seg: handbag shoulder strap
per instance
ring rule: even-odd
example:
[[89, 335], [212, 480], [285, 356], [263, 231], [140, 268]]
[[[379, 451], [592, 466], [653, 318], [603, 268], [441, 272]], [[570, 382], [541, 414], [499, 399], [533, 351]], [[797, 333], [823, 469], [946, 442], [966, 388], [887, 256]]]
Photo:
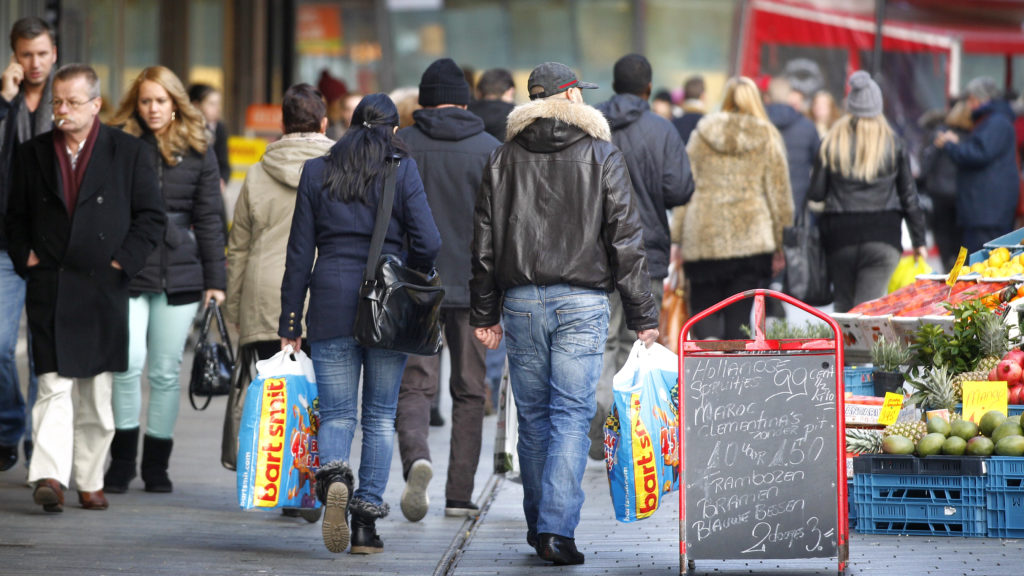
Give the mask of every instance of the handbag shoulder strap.
[[382, 191], [377, 209], [375, 222], [363, 278], [364, 284], [372, 284], [375, 278], [376, 266], [381, 254], [393, 207], [396, 188], [396, 177], [397, 169], [400, 164], [398, 157], [392, 157], [387, 163]]

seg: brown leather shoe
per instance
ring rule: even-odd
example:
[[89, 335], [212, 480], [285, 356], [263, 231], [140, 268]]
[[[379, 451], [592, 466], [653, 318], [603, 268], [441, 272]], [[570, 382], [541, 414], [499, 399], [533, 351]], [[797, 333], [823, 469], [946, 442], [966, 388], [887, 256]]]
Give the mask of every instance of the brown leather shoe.
[[63, 511], [64, 497], [60, 482], [54, 479], [47, 479], [38, 480], [33, 494], [33, 498], [35, 503], [43, 506], [45, 511], [57, 513]]
[[108, 508], [108, 502], [102, 490], [98, 490], [92, 492], [82, 491], [78, 491], [79, 501], [82, 507], [83, 508], [89, 510], [104, 510]]

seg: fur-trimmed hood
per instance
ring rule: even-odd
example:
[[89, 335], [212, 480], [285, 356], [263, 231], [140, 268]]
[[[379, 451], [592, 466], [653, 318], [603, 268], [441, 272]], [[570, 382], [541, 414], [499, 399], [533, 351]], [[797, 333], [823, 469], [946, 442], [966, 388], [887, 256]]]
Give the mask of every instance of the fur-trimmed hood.
[[517, 140], [521, 145], [534, 152], [551, 152], [563, 149], [587, 136], [611, 143], [611, 131], [608, 123], [603, 114], [594, 107], [584, 104], [574, 103], [566, 99], [541, 99], [517, 106], [510, 114], [507, 123], [507, 141]]
[[775, 136], [776, 130], [769, 121], [747, 114], [720, 112], [716, 112], [705, 115], [698, 123], [695, 131], [710, 148], [722, 154], [737, 155], [748, 153], [758, 148], [762, 148], [777, 138]]

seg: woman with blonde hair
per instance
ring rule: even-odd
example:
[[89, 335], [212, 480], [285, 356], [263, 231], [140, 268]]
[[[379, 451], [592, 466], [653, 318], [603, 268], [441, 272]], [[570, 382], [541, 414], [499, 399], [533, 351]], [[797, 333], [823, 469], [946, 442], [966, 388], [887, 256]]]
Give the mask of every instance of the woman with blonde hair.
[[845, 312], [862, 302], [880, 297], [885, 294], [888, 281], [898, 263], [902, 250], [901, 221], [906, 218], [917, 257], [925, 258], [925, 223], [905, 149], [882, 114], [883, 106], [881, 89], [865, 71], [857, 71], [850, 76], [846, 112], [833, 126], [824, 139], [815, 163], [808, 199], [825, 202], [825, 208], [819, 222], [835, 299], [835, 311]]
[[[686, 274], [691, 284], [691, 304], [694, 312], [707, 308], [736, 293], [765, 286], [782, 268], [781, 244], [783, 228], [792, 224], [793, 206], [785, 149], [780, 135], [768, 119], [757, 86], [750, 78], [740, 77], [727, 82], [721, 111], [705, 115], [698, 123], [687, 146], [695, 183], [695, 191], [688, 205], [676, 209], [673, 220], [673, 242], [681, 245]], [[749, 322], [750, 304], [733, 306], [695, 326], [696, 337], [735, 339], [743, 338], [741, 326]]]
[[172, 485], [167, 472], [180, 396], [179, 372], [186, 339], [201, 301], [223, 303], [226, 280], [223, 209], [217, 160], [207, 141], [204, 117], [190, 102], [182, 82], [166, 67], [154, 66], [142, 70], [123, 99], [111, 123], [152, 145], [167, 217], [165, 239], [149, 257], [143, 270], [130, 281], [129, 322], [129, 366], [126, 372], [115, 374], [113, 384], [113, 403], [116, 431], [111, 447], [112, 462], [104, 478], [106, 492], [124, 493], [135, 474], [141, 404], [141, 372], [148, 359], [149, 401], [141, 467], [141, 475], [147, 492], [172, 492]]

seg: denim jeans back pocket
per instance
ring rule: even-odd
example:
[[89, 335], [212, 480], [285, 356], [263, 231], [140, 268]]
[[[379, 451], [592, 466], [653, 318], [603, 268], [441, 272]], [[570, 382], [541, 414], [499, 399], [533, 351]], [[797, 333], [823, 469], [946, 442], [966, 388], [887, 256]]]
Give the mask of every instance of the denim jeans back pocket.
[[522, 312], [511, 310], [507, 307], [503, 307], [503, 321], [508, 354], [520, 354], [529, 355], [536, 354], [536, 348], [532, 326], [532, 314], [528, 312]]
[[589, 304], [581, 307], [555, 310], [558, 320], [558, 328], [553, 338], [552, 348], [571, 354], [584, 354], [603, 353], [608, 330], [609, 312], [607, 301], [599, 303]]

